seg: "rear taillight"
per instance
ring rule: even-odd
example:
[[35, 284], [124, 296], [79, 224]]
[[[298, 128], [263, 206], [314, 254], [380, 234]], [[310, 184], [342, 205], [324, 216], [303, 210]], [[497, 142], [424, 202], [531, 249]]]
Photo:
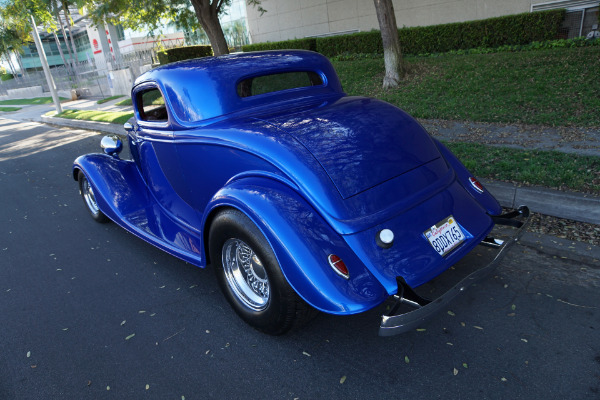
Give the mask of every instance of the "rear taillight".
[[339, 256], [332, 254], [328, 256], [328, 260], [329, 264], [336, 273], [346, 279], [349, 279], [349, 272], [347, 267], [343, 261]]
[[483, 186], [478, 180], [473, 177], [469, 177], [469, 181], [472, 187], [479, 193], [483, 193], [485, 190]]

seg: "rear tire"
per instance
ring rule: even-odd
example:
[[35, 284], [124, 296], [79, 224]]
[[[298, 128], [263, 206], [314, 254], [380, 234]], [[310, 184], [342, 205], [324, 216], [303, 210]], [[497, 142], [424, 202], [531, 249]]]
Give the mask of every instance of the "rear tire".
[[209, 235], [209, 250], [212, 264], [215, 266], [218, 282], [225, 296], [237, 314], [250, 325], [262, 332], [273, 335], [280, 335], [302, 326], [315, 315], [316, 311], [302, 300], [291, 287], [284, 277], [274, 253], [269, 244], [261, 232], [247, 216], [238, 210], [228, 209], [218, 213], [211, 225]]
[[81, 171], [79, 171], [78, 176], [78, 180], [80, 192], [85, 205], [91, 216], [96, 222], [103, 223], [109, 222], [109, 218], [104, 214], [100, 210], [96, 201], [95, 195], [92, 187], [84, 173]]

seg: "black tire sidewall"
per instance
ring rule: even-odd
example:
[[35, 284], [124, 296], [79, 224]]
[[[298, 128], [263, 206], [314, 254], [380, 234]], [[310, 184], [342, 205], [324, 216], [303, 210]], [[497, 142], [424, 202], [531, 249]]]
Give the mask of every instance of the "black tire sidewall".
[[85, 198], [83, 190], [83, 181], [86, 180], [91, 186], [91, 184], [83, 172], [84, 171], [79, 171], [78, 176], [78, 182], [80, 194], [83, 202], [91, 217], [97, 222], [101, 223], [105, 223], [109, 221], [108, 217], [103, 213], [99, 209], [97, 213], [95, 213], [91, 210]]
[[[295, 302], [299, 300], [296, 294], [289, 285], [282, 273], [275, 255], [268, 242], [253, 222], [244, 214], [237, 210], [229, 209], [219, 213], [211, 225], [209, 237], [209, 247], [211, 262], [215, 268], [218, 282], [225, 296], [238, 315], [245, 321], [256, 329], [269, 334], [278, 335], [286, 332], [292, 327], [294, 318]], [[270, 298], [266, 308], [260, 311], [253, 310], [244, 305], [233, 292], [226, 278], [222, 262], [222, 250], [225, 243], [228, 239], [240, 239], [252, 248], [261, 261], [268, 276], [270, 288]]]

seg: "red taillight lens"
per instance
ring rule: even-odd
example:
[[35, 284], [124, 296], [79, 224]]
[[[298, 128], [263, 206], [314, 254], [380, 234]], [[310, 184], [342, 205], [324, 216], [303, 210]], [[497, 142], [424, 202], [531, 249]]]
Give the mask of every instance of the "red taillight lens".
[[473, 177], [469, 177], [469, 181], [472, 186], [478, 193], [482, 193], [484, 192], [484, 188], [482, 184], [476, 179]]
[[329, 264], [336, 273], [346, 279], [349, 279], [349, 272], [347, 267], [343, 261], [339, 256], [332, 254], [328, 256], [328, 260]]

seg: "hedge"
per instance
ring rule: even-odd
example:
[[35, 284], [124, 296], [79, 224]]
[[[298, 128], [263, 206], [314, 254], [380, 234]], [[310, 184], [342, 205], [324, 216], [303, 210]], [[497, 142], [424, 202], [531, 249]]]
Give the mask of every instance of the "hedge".
[[3, 73], [5, 74], [0, 74], [0, 81], [6, 81], [10, 80], [14, 78], [13, 74], [9, 73]]
[[162, 65], [178, 61], [202, 57], [211, 56], [213, 55], [212, 48], [210, 45], [198, 45], [194, 46], [177, 47], [169, 49], [157, 53], [159, 60], [160, 64]]
[[[566, 10], [561, 9], [519, 14], [473, 21], [421, 27], [406, 27], [398, 30], [403, 54], [413, 54], [440, 53], [457, 50], [483, 47], [487, 48], [508, 45], [522, 45], [537, 41], [545, 41], [559, 38], [559, 31], [565, 16]], [[374, 30], [369, 32], [363, 32], [347, 35], [289, 40], [290, 41], [260, 43], [244, 46], [242, 51], [270, 50], [279, 49], [302, 49], [313, 50], [330, 57], [344, 53], [383, 53], [383, 49], [380, 32]]]
[[270, 50], [291, 49], [295, 49], [317, 51], [317, 47], [316, 38], [306, 38], [302, 39], [296, 39], [284, 41], [276, 42], [267, 42], [252, 44], [245, 45], [241, 48], [244, 52], [257, 51]]

